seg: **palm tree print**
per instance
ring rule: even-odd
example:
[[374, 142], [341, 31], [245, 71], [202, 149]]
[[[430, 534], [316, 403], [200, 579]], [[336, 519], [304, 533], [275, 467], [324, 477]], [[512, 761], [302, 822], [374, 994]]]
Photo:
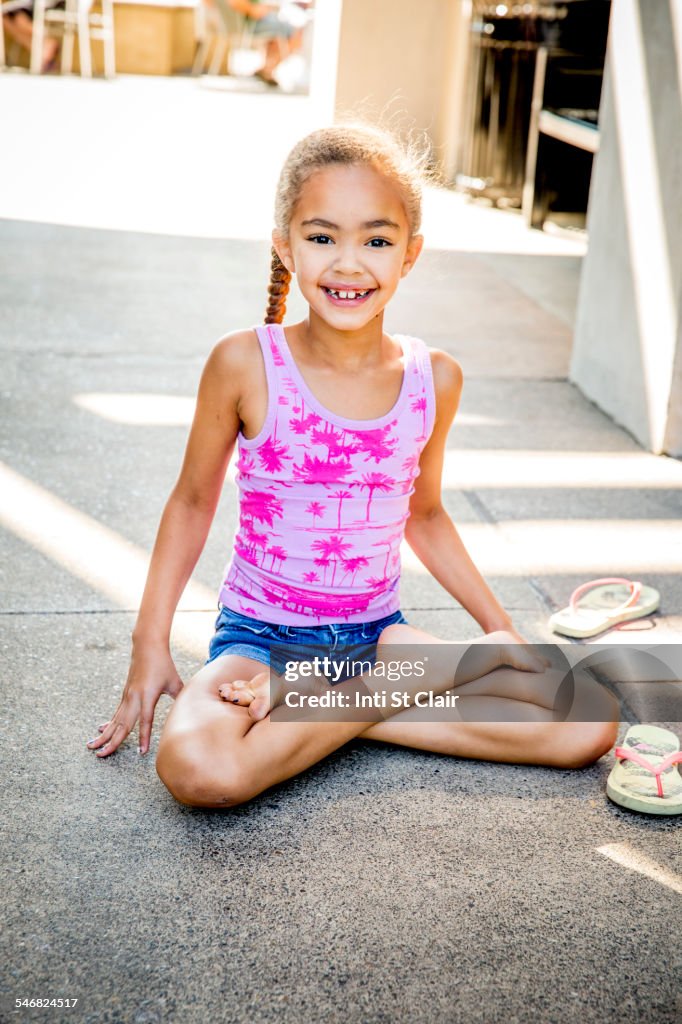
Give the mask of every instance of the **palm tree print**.
[[317, 457], [312, 457], [306, 453], [302, 465], [293, 465], [293, 472], [294, 476], [305, 483], [320, 483], [326, 486], [342, 483], [352, 470], [350, 459], [346, 458], [334, 464]]
[[314, 564], [322, 568], [323, 570], [323, 586], [327, 587], [326, 586], [326, 581], [327, 569], [330, 563], [330, 559], [323, 556], [314, 559]]
[[384, 540], [379, 542], [372, 545], [374, 547], [385, 547], [387, 550], [383, 569], [383, 573], [384, 577], [387, 577], [388, 564], [392, 549], [392, 540], [388, 538]]
[[420, 457], [418, 454], [414, 454], [403, 461], [402, 465], [402, 469], [411, 476], [415, 474], [418, 466]]
[[310, 437], [314, 442], [327, 448], [328, 452], [327, 462], [330, 462], [333, 457], [338, 457], [344, 454], [342, 443], [342, 434], [333, 427], [330, 423], [326, 422], [323, 429], [312, 429]]
[[331, 497], [338, 500], [337, 530], [341, 530], [341, 519], [342, 505], [344, 500], [352, 496], [351, 492], [346, 490], [341, 489], [331, 494]]
[[313, 521], [313, 530], [315, 527], [315, 522], [316, 518], [323, 518], [325, 511], [325, 506], [318, 502], [311, 502], [305, 509], [306, 513], [312, 515]]
[[267, 553], [272, 556], [272, 559], [270, 567], [271, 571], [276, 571], [274, 566], [275, 560], [280, 562], [277, 572], [281, 569], [281, 565], [288, 557], [286, 550], [279, 546], [275, 546], [268, 548]]
[[426, 397], [423, 395], [415, 399], [411, 404], [411, 410], [414, 412], [420, 412], [422, 415], [422, 424], [421, 437], [416, 440], [423, 440], [425, 437], [425, 432], [426, 422], [425, 424], [427, 403]]
[[270, 437], [262, 444], [258, 452], [258, 456], [264, 469], [270, 473], [280, 472], [283, 468], [283, 460], [292, 460], [294, 456], [286, 454], [289, 450], [289, 446]]
[[283, 518], [283, 507], [281, 501], [269, 491], [245, 491], [242, 497], [241, 512], [243, 518], [260, 521], [272, 527], [276, 518]]
[[[321, 421], [321, 417], [317, 414], [312, 412], [298, 420], [294, 419], [289, 420], [289, 424], [293, 432], [298, 435], [303, 435], [314, 428]], [[301, 402], [301, 413], [303, 410], [303, 402]]]
[[396, 484], [396, 480], [381, 473], [369, 473], [362, 476], [362, 483], [360, 483], [360, 489], [369, 489], [369, 496], [366, 509], [366, 516], [365, 521], [369, 523], [370, 517], [371, 503], [375, 491], [388, 492]]
[[252, 472], [255, 467], [255, 461], [251, 455], [247, 452], [243, 452], [240, 456], [236, 464], [237, 469], [241, 478], [247, 480], [251, 478]]
[[383, 570], [384, 577], [387, 577], [388, 571], [389, 557], [394, 564], [397, 560], [397, 556], [394, 547], [395, 543], [401, 541], [403, 536], [403, 530], [392, 533], [383, 540], [371, 545], [374, 547], [386, 547], [387, 549]]
[[310, 583], [315, 583], [319, 582], [320, 578], [318, 572], [310, 571], [303, 574], [302, 578], [305, 582]]
[[343, 557], [346, 551], [353, 547], [349, 542], [344, 542], [341, 536], [333, 535], [332, 536], [314, 541], [312, 545], [312, 549], [321, 552], [322, 557], [334, 563], [330, 585], [333, 588], [338, 563]]
[[356, 556], [349, 559], [342, 560], [342, 564], [345, 570], [344, 575], [339, 583], [343, 583], [343, 581], [347, 575], [351, 574], [351, 586], [355, 585], [355, 580], [358, 571], [362, 568], [366, 568], [369, 564], [369, 559], [364, 556]]
[[370, 577], [363, 581], [373, 589], [383, 590], [388, 582], [388, 581], [385, 577], [380, 579], [376, 577]]
[[285, 362], [277, 346], [271, 337], [270, 344], [270, 349], [275, 365], [280, 367], [285, 365]]
[[356, 446], [354, 450], [367, 452], [364, 462], [374, 459], [377, 465], [392, 455], [398, 443], [398, 438], [389, 436], [393, 424], [390, 424], [382, 428], [352, 432], [356, 440]]

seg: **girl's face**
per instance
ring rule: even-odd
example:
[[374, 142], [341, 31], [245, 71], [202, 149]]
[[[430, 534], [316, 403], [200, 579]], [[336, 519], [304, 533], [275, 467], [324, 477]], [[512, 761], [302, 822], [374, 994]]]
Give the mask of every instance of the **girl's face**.
[[410, 230], [399, 187], [392, 181], [370, 167], [359, 165], [333, 165], [315, 172], [306, 183], [298, 203], [294, 209], [287, 240], [275, 230], [273, 241], [282, 261], [289, 271], [297, 275], [300, 290], [310, 306], [327, 324], [341, 331], [358, 330], [380, 314], [396, 290], [400, 279], [408, 273], [421, 251], [423, 240], [421, 236], [410, 237]]

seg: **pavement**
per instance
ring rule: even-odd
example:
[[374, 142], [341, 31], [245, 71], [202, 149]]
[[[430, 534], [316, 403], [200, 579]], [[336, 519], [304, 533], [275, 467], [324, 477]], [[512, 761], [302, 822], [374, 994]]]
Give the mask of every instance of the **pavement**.
[[[319, 1024], [560, 1024], [673, 1024], [682, 1014], [678, 928], [682, 888], [679, 819], [648, 817], [617, 808], [604, 795], [613, 754], [578, 772], [476, 762], [354, 741], [303, 775], [230, 812], [206, 812], [177, 805], [157, 778], [152, 757], [170, 700], [160, 701], [150, 757], [139, 758], [134, 737], [109, 760], [94, 760], [84, 743], [115, 706], [127, 672], [130, 631], [161, 509], [177, 473], [201, 368], [212, 342], [227, 330], [261, 320], [268, 261], [269, 189], [287, 146], [317, 121], [306, 98], [223, 94], [190, 81], [35, 79], [0, 75], [0, 102], [12, 156], [0, 168], [0, 327], [2, 347], [0, 490], [3, 814], [0, 1020], [38, 1021]], [[460, 359], [466, 376], [462, 405], [448, 443], [442, 495], [476, 563], [529, 641], [548, 642], [547, 616], [585, 579], [614, 574], [644, 579], [662, 592], [661, 609], [634, 639], [675, 649], [682, 639], [682, 463], [649, 454], [566, 379], [584, 240], [525, 232], [517, 214], [481, 208], [448, 191], [431, 189], [426, 204], [427, 251], [391, 307], [388, 328], [418, 334]], [[176, 617], [173, 641], [179, 670], [186, 679], [200, 665], [214, 621], [216, 594], [235, 524], [234, 492], [228, 481], [208, 543]], [[470, 640], [479, 629], [406, 551], [401, 605], [411, 623], [444, 637]], [[653, 720], [682, 732], [679, 693], [662, 703], [612, 669], [603, 676], [622, 699], [623, 724]], [[15, 1007], [16, 999], [77, 999], [76, 1007]], [[607, 642], [628, 643], [632, 634], [618, 631]]]

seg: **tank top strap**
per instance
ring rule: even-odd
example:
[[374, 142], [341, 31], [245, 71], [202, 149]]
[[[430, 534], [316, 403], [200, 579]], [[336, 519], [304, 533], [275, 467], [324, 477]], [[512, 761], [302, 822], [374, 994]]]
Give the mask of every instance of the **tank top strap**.
[[257, 336], [263, 357], [267, 383], [268, 403], [265, 421], [257, 437], [248, 440], [240, 434], [240, 445], [245, 448], [256, 448], [270, 436], [276, 423], [278, 408], [283, 390], [283, 372], [286, 365], [278, 344], [276, 331], [272, 329], [272, 325], [258, 325], [253, 328]]
[[424, 427], [424, 435], [427, 440], [430, 436], [435, 422], [436, 410], [436, 402], [430, 354], [427, 346], [422, 339], [410, 336], [402, 336], [403, 342], [407, 347], [409, 358], [406, 368], [411, 377], [409, 389], [413, 402], [419, 402], [419, 406], [412, 406], [413, 410], [420, 408], [423, 401]]

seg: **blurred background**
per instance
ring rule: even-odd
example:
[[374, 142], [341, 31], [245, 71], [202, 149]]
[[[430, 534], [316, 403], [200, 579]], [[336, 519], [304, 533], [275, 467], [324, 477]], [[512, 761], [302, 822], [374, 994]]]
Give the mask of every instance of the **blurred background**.
[[271, 3], [231, 0], [2, 0], [4, 40], [0, 85], [8, 158], [0, 169], [0, 216], [12, 219], [218, 238], [268, 238], [276, 172], [291, 143], [311, 128], [351, 113], [427, 136], [435, 179], [426, 203], [427, 245], [437, 249], [582, 257], [551, 282], [538, 261], [521, 283], [575, 324], [569, 379], [652, 452], [682, 453], [679, 309], [682, 220], [679, 184], [681, 0], [533, 0], [499, 3], [480, 0], [328, 0]]

